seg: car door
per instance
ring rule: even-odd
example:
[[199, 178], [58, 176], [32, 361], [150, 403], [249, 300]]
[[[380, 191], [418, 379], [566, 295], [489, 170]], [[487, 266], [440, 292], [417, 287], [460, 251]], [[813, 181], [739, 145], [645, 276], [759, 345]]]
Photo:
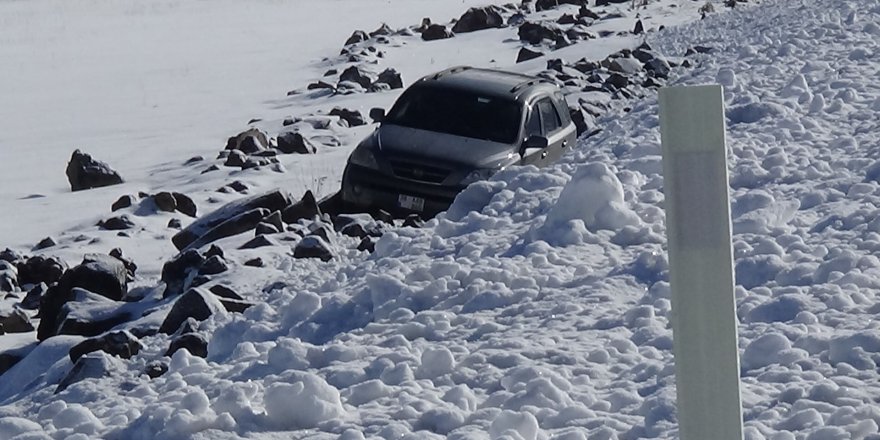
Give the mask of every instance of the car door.
[[554, 163], [562, 156], [563, 152], [569, 145], [568, 135], [562, 122], [562, 119], [552, 99], [548, 96], [539, 100], [535, 105], [540, 115], [543, 135], [547, 138], [548, 142], [547, 153], [544, 158], [545, 164], [550, 164]]
[[563, 135], [565, 139], [561, 145], [563, 155], [569, 149], [575, 146], [578, 137], [576, 127], [570, 116], [567, 102], [561, 92], [556, 92], [553, 96], [553, 103], [560, 117], [562, 124]]
[[522, 152], [523, 156], [520, 164], [528, 165], [544, 166], [547, 162], [546, 158], [549, 154], [546, 149], [525, 149], [525, 143], [531, 136], [544, 136], [542, 125], [540, 112], [536, 104], [528, 106], [528, 115], [526, 121], [525, 132], [523, 140]]

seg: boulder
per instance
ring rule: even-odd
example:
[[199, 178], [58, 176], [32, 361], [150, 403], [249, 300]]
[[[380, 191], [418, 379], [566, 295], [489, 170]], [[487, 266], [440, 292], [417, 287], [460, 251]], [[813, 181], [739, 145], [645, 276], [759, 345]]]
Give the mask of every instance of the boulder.
[[224, 162], [224, 166], [231, 167], [244, 167], [244, 166], [248, 159], [248, 156], [243, 152], [239, 150], [231, 150], [226, 157], [226, 161]]
[[231, 137], [227, 141], [226, 150], [238, 150], [246, 154], [252, 154], [267, 149], [269, 145], [268, 137], [266, 133], [255, 128], [251, 128]]
[[244, 262], [243, 264], [244, 266], [253, 267], [264, 267], [265, 264], [261, 257], [255, 257]]
[[64, 261], [55, 257], [35, 256], [17, 264], [18, 276], [18, 280], [20, 285], [44, 283], [50, 285], [58, 281], [68, 266]]
[[642, 34], [645, 32], [643, 23], [642, 22], [640, 18], [635, 24], [634, 27], [633, 33], [637, 35]]
[[314, 154], [318, 151], [314, 144], [298, 132], [287, 132], [279, 135], [277, 141], [277, 149], [285, 154]]
[[424, 221], [419, 214], [412, 213], [408, 215], [404, 220], [403, 227], [407, 227], [420, 228], [424, 226]]
[[156, 206], [160, 211], [171, 212], [175, 211], [177, 208], [177, 204], [176, 200], [173, 195], [169, 192], [160, 192], [152, 196], [152, 199]]
[[33, 250], [41, 250], [49, 248], [54, 246], [57, 244], [53, 238], [51, 237], [46, 237], [36, 244], [33, 248]]
[[198, 275], [214, 275], [222, 273], [228, 271], [228, 266], [223, 257], [218, 255], [214, 255], [209, 258], [203, 262], [198, 271]]
[[252, 211], [256, 208], [263, 208], [268, 212], [272, 212], [282, 210], [290, 204], [290, 197], [285, 191], [275, 190], [270, 192], [233, 201], [198, 219], [173, 237], [172, 241], [177, 249], [182, 250], [210, 231], [223, 223], [243, 214]]
[[421, 34], [421, 38], [425, 41], [430, 41], [450, 38], [454, 36], [454, 33], [445, 26], [440, 24], [430, 24]]
[[356, 66], [351, 66], [342, 72], [340, 76], [340, 84], [344, 82], [352, 82], [359, 85], [365, 89], [369, 87], [373, 80], [368, 74]]
[[346, 46], [362, 42], [367, 40], [370, 38], [368, 34], [361, 30], [355, 30], [349, 38], [345, 41], [344, 46]]
[[193, 217], [197, 217], [197, 207], [193, 200], [185, 194], [177, 192], [171, 192], [172, 195], [175, 201], [177, 211], [178, 211], [188, 216]]
[[[52, 336], [62, 335], [97, 336], [135, 318], [130, 309], [125, 307], [126, 303], [117, 302], [80, 288], [73, 288], [68, 302], [64, 303], [53, 320], [48, 320], [49, 316], [41, 307], [40, 313], [42, 317], [38, 329], [37, 337], [40, 341]], [[52, 293], [53, 286], [45, 296], [49, 297]]]
[[220, 239], [240, 234], [246, 232], [255, 228], [264, 218], [270, 214], [270, 211], [264, 208], [256, 208], [240, 214], [216, 226], [188, 245], [188, 248], [192, 248], [197, 249]]
[[20, 302], [20, 307], [26, 310], [35, 310], [39, 308], [40, 302], [42, 297], [46, 292], [48, 290], [48, 286], [44, 283], [41, 282], [29, 290], [24, 299]]
[[614, 90], [617, 90], [625, 88], [629, 85], [629, 79], [625, 76], [619, 73], [613, 73], [606, 79], [604, 84], [607, 86], [611, 86]]
[[225, 313], [225, 310], [219, 300], [210, 292], [201, 288], [191, 288], [176, 301], [162, 323], [159, 330], [161, 333], [170, 334], [174, 333], [188, 318], [192, 318], [198, 321], [202, 321], [216, 313]]
[[115, 212], [116, 211], [122, 209], [127, 208], [132, 206], [136, 200], [135, 196], [131, 195], [124, 195], [117, 199], [111, 206], [111, 211]]
[[198, 273], [199, 269], [205, 261], [205, 257], [195, 249], [190, 249], [182, 252], [164, 264], [161, 273], [161, 281], [165, 283], [166, 287], [163, 296], [165, 298], [178, 295], [184, 291], [190, 282]]
[[265, 247], [277, 246], [279, 245], [275, 240], [268, 236], [264, 235], [260, 235], [248, 241], [239, 247], [239, 249], [255, 249]]
[[24, 258], [22, 255], [16, 251], [8, 248], [7, 248], [0, 252], [0, 260], [15, 264]]
[[104, 220], [99, 221], [97, 225], [100, 229], [105, 230], [117, 231], [124, 230], [132, 229], [136, 226], [135, 222], [127, 215], [123, 214], [123, 215], [111, 217]]
[[208, 342], [205, 337], [197, 333], [188, 333], [180, 335], [179, 337], [173, 339], [168, 349], [163, 356], [172, 356], [177, 351], [181, 349], [186, 349], [191, 355], [206, 358], [208, 353]]
[[375, 241], [372, 237], [364, 237], [358, 245], [357, 248], [358, 251], [365, 251], [369, 253], [374, 252], [375, 248]]
[[69, 357], [74, 364], [83, 356], [96, 351], [100, 351], [125, 359], [129, 359], [138, 353], [143, 346], [137, 338], [127, 331], [115, 331], [103, 335], [99, 337], [87, 339], [72, 347], [69, 352]]
[[17, 271], [13, 265], [5, 261], [0, 260], [0, 292], [14, 292], [19, 290]]
[[526, 22], [518, 27], [518, 35], [520, 40], [535, 45], [540, 44], [543, 40], [557, 41], [558, 37], [563, 37], [566, 35], [559, 27], [554, 24], [547, 24], [528, 22]]
[[589, 127], [586, 121], [586, 117], [582, 108], [578, 106], [569, 106], [569, 111], [570, 117], [574, 123], [576, 128], [577, 135], [579, 136], [586, 132], [589, 128]]
[[316, 235], [308, 235], [301, 240], [294, 248], [294, 258], [319, 258], [323, 261], [328, 261], [333, 258], [333, 254], [328, 243], [322, 238]]
[[127, 281], [129, 282], [133, 281], [138, 267], [132, 260], [124, 256], [121, 248], [114, 248], [109, 252], [109, 256], [113, 257], [121, 262], [125, 268]]
[[399, 72], [393, 68], [388, 68], [379, 73], [376, 81], [370, 86], [370, 91], [378, 91], [374, 89], [383, 85], [387, 85], [388, 89], [398, 89], [403, 88], [403, 81]]
[[484, 7], [471, 8], [463, 14], [452, 28], [452, 33], [466, 33], [486, 29], [504, 27], [504, 20], [501, 13], [504, 10], [497, 6], [492, 5]]
[[85, 379], [107, 377], [112, 376], [113, 372], [118, 371], [124, 371], [124, 366], [117, 360], [105, 353], [99, 352], [89, 354], [79, 358], [70, 371], [60, 382], [55, 390], [55, 394], [62, 392], [72, 385]]
[[564, 25], [571, 25], [577, 23], [577, 18], [574, 16], [570, 14], [563, 14], [556, 22], [557, 24]]
[[302, 219], [312, 219], [313, 217], [321, 215], [321, 211], [317, 201], [314, 196], [311, 190], [307, 190], [299, 201], [285, 208], [282, 212], [282, 218], [285, 223], [295, 223]]
[[609, 60], [608, 69], [613, 72], [618, 72], [627, 75], [636, 75], [641, 71], [643, 67], [641, 63], [638, 59], [629, 57], [620, 57]]
[[256, 226], [255, 231], [255, 236], [259, 236], [276, 234], [282, 231], [279, 228], [272, 224], [262, 221]]
[[84, 153], [77, 149], [73, 153], [66, 169], [66, 172], [72, 191], [77, 191], [100, 187], [108, 186], [122, 183], [123, 181], [119, 174], [104, 163], [93, 159], [89, 154]]
[[339, 117], [341, 121], [344, 121], [348, 127], [355, 127], [365, 125], [367, 124], [363, 114], [359, 111], [338, 107], [334, 107], [329, 113], [329, 115]]
[[600, 16], [594, 12], [589, 9], [587, 5], [582, 5], [578, 11], [578, 18], [586, 18], [594, 20], [599, 20]]
[[543, 52], [535, 51], [531, 50], [525, 47], [522, 47], [519, 52], [517, 56], [516, 63], [518, 63], [526, 61], [544, 56]]
[[655, 57], [657, 58], [652, 59], [645, 64], [645, 69], [656, 78], [667, 79], [671, 69], [670, 64], [664, 59], [659, 57]]
[[17, 307], [13, 307], [11, 310], [0, 311], [0, 331], [7, 333], [21, 333], [33, 331], [34, 327], [31, 322], [27, 314]]
[[536, 0], [535, 5], [536, 11], [541, 11], [545, 10], [554, 9], [561, 5], [566, 4], [578, 6], [585, 6], [588, 4], [588, 0]]
[[162, 361], [153, 361], [146, 366], [144, 372], [146, 375], [152, 379], [154, 379], [161, 376], [167, 372], [169, 368], [168, 364]]
[[386, 23], [382, 23], [380, 27], [374, 31], [369, 33], [370, 38], [371, 37], [388, 36], [393, 34], [394, 30], [387, 25]]

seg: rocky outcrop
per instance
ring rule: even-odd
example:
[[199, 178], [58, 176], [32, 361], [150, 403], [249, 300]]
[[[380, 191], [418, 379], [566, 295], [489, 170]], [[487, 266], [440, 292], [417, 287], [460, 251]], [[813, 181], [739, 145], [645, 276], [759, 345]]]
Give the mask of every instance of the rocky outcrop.
[[460, 17], [452, 29], [452, 33], [465, 33], [492, 28], [496, 28], [504, 26], [504, 20], [501, 14], [504, 11], [500, 7], [492, 5], [487, 7], [471, 8]]
[[277, 149], [285, 154], [314, 154], [318, 151], [314, 144], [298, 132], [287, 132], [279, 135], [277, 141]]
[[431, 41], [450, 38], [454, 36], [454, 33], [445, 26], [440, 24], [430, 24], [421, 34], [421, 38], [425, 41]]
[[89, 155], [78, 149], [73, 152], [67, 167], [66, 172], [72, 191], [77, 191], [100, 187], [108, 186], [122, 183], [124, 181], [119, 174], [105, 163], [95, 160]]
[[198, 321], [202, 321], [216, 313], [226, 313], [221, 302], [210, 292], [200, 288], [191, 288], [179, 298], [174, 304], [159, 328], [160, 333], [170, 334], [175, 332], [187, 319], [192, 318]]

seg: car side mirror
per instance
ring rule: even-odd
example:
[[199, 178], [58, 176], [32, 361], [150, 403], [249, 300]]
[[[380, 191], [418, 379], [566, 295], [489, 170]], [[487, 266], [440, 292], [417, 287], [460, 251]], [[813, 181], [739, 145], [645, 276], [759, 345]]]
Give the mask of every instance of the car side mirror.
[[369, 112], [369, 116], [373, 121], [375, 123], [381, 123], [385, 119], [386, 115], [384, 108], [375, 107], [377, 108], [372, 108]]
[[524, 141], [521, 150], [521, 155], [524, 157], [528, 155], [533, 154], [538, 151], [548, 148], [549, 142], [546, 137], [539, 135], [531, 135]]

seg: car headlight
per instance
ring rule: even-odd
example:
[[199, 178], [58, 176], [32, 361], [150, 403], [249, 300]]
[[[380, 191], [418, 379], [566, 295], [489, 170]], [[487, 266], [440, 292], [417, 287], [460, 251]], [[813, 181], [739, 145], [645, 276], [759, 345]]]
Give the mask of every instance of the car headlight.
[[370, 148], [363, 146], [358, 146], [352, 153], [349, 158], [349, 162], [353, 164], [372, 169], [378, 169], [378, 163], [373, 153]]
[[499, 171], [499, 169], [476, 169], [471, 172], [461, 180], [461, 185], [468, 185], [475, 182], [489, 179], [493, 175]]

